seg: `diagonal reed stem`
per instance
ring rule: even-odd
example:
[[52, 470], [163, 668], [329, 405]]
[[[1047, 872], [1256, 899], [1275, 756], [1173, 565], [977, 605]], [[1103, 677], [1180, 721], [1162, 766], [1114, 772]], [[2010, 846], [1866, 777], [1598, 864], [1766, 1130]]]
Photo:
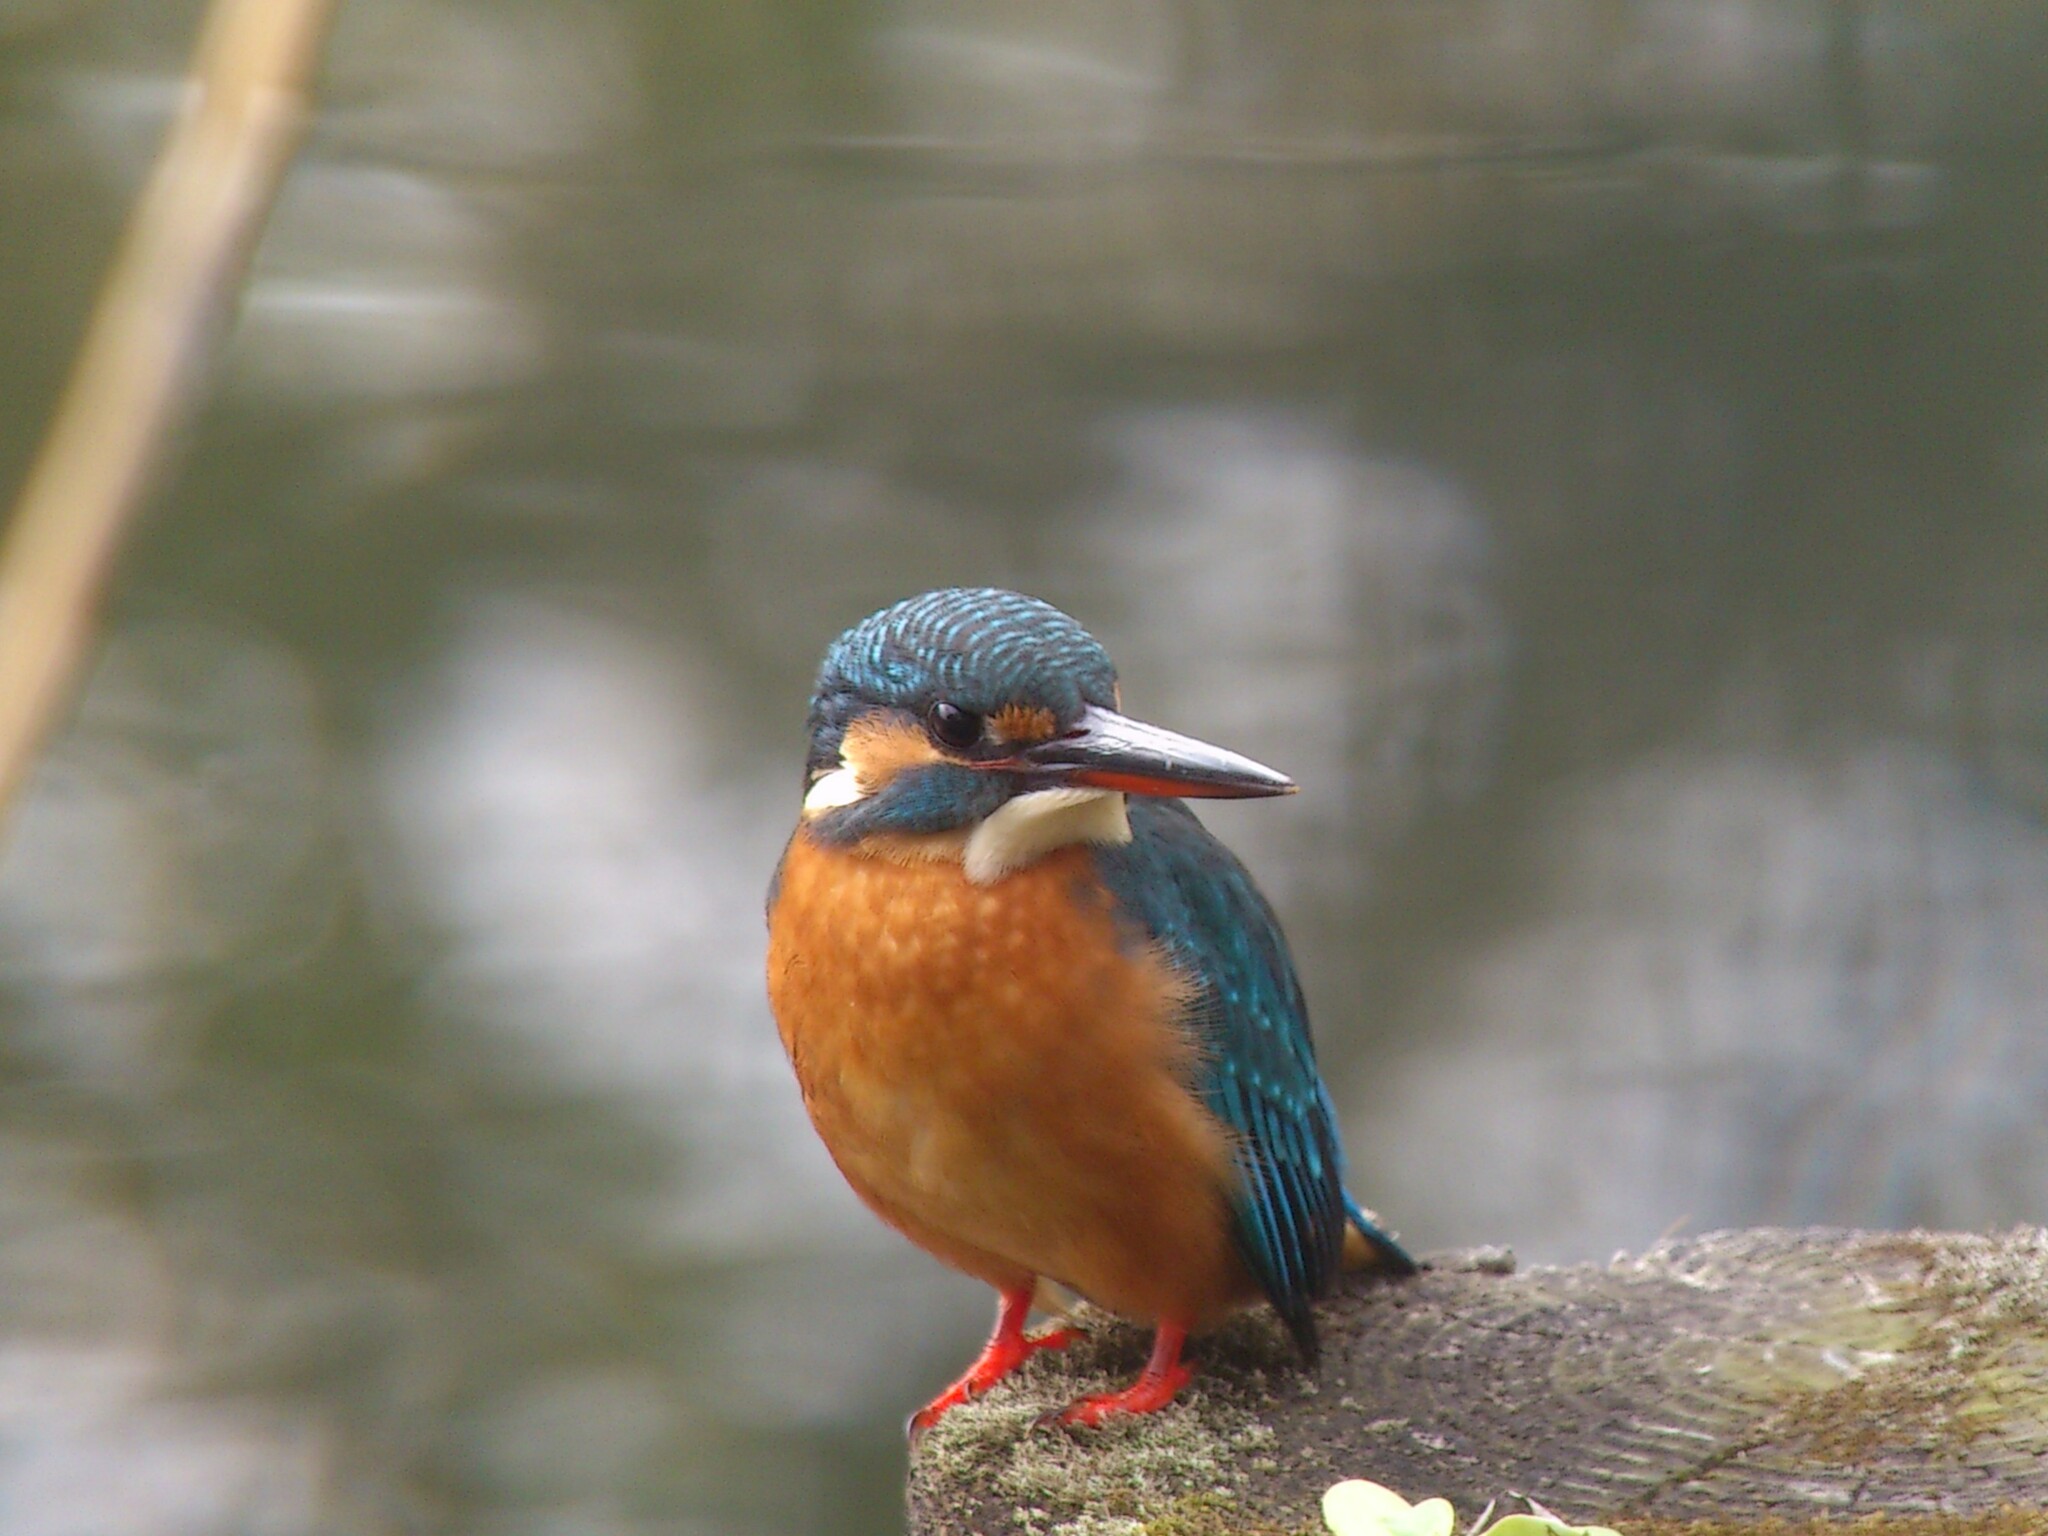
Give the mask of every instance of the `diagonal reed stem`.
[[19, 797], [39, 751], [70, 699], [91, 643], [102, 594], [121, 541], [204, 388], [255, 246], [306, 122], [313, 78], [336, 0], [213, 0], [198, 41], [181, 108], [135, 206], [45, 440], [28, 474], [0, 549], [0, 832]]

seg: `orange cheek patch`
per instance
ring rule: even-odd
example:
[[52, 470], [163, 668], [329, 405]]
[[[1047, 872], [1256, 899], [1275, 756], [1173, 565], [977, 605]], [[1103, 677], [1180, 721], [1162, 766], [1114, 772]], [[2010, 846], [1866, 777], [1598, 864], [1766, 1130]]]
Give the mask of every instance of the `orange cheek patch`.
[[990, 724], [995, 734], [1007, 744], [1030, 745], [1050, 739], [1057, 730], [1056, 718], [1050, 709], [1012, 703], [1003, 707], [990, 716]]
[[907, 720], [882, 715], [858, 719], [847, 728], [841, 751], [842, 759], [852, 769], [863, 793], [872, 795], [905, 770], [943, 760], [921, 727]]

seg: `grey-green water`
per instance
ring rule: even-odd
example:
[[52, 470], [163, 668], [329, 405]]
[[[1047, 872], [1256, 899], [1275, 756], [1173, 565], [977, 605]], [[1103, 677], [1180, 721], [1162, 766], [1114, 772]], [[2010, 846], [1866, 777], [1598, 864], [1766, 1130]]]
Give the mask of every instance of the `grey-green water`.
[[[0, 868], [0, 1505], [9, 1532], [883, 1532], [899, 1519], [900, 1422], [974, 1347], [987, 1299], [881, 1230], [845, 1193], [805, 1125], [760, 996], [761, 893], [796, 804], [803, 702], [818, 651], [870, 607], [941, 581], [1004, 582], [1061, 602], [1110, 643], [1134, 711], [1286, 767], [1305, 793], [1211, 818], [1252, 859], [1295, 935], [1362, 1193], [1418, 1246], [1501, 1240], [1536, 1258], [1600, 1254], [1682, 1226], [1801, 1221], [1973, 1225], [2043, 1219], [2048, 1163], [2048, 264], [2048, 6], [1901, 0], [1457, 0], [1324, 3], [345, 0], [322, 116], [258, 266], [221, 388], [124, 561], [91, 689], [37, 781]], [[16, 486], [175, 85], [197, 10], [168, 0], [9, 0], [0, 15], [0, 483]]]

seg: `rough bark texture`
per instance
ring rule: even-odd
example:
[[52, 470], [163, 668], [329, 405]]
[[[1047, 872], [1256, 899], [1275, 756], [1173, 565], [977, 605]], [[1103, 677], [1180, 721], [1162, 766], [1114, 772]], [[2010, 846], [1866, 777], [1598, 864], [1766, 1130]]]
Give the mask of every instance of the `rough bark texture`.
[[1316, 1530], [1320, 1493], [1340, 1477], [1371, 1477], [1411, 1496], [1447, 1495], [1466, 1519], [1509, 1490], [1532, 1495], [1562, 1515], [1644, 1527], [1695, 1517], [1732, 1530], [1823, 1516], [1889, 1515], [1869, 1530], [2048, 1530], [2048, 1232], [2029, 1229], [1999, 1236], [1762, 1231], [1718, 1233], [1603, 1264], [1526, 1271], [1484, 1255], [1451, 1256], [1411, 1283], [1350, 1282], [1319, 1312], [1325, 1355], [1314, 1373], [1299, 1372], [1273, 1320], [1251, 1314], [1204, 1343], [1196, 1386], [1167, 1413], [1096, 1432], [1032, 1427], [1039, 1413], [1134, 1372], [1145, 1352], [1143, 1331], [1113, 1323], [1065, 1355], [1044, 1355], [986, 1400], [950, 1414], [912, 1456], [909, 1523], [914, 1536]]

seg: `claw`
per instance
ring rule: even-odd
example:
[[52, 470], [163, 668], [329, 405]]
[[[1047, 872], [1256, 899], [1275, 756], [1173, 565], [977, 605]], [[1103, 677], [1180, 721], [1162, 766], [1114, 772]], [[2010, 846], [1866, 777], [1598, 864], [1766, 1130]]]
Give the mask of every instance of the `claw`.
[[1186, 1326], [1161, 1320], [1156, 1334], [1153, 1351], [1140, 1377], [1128, 1387], [1117, 1391], [1083, 1397], [1064, 1408], [1041, 1416], [1037, 1426], [1074, 1425], [1093, 1428], [1116, 1416], [1152, 1413], [1168, 1405], [1192, 1376], [1192, 1369], [1179, 1358], [1187, 1334]]
[[1041, 1350], [1064, 1348], [1080, 1335], [1076, 1329], [1058, 1326], [1032, 1337], [1023, 1331], [1030, 1310], [1033, 1290], [1028, 1284], [1021, 1289], [1000, 1292], [998, 1316], [993, 1332], [983, 1349], [962, 1376], [911, 1417], [905, 1430], [912, 1448], [948, 1410], [979, 1397]]

